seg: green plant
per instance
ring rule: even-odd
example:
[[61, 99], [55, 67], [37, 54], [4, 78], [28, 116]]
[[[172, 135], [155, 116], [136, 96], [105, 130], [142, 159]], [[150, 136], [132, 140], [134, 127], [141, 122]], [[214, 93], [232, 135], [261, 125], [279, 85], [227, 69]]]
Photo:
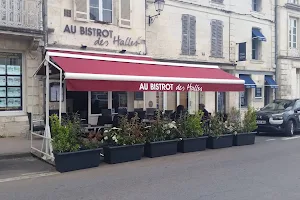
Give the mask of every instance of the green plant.
[[187, 114], [183, 117], [178, 120], [177, 124], [178, 130], [180, 134], [180, 137], [185, 138], [194, 138], [199, 137], [203, 135], [203, 124], [201, 121], [202, 117], [204, 113], [201, 110], [193, 115], [189, 114]]
[[57, 115], [52, 115], [51, 117], [50, 115], [51, 130], [53, 141], [52, 139], [53, 150], [55, 153], [68, 152], [74, 152], [79, 150], [80, 148], [80, 141], [78, 133], [80, 129], [76, 130], [78, 122], [77, 123], [76, 119], [72, 121], [68, 119], [69, 120], [64, 120], [64, 124], [60, 124], [59, 119]]
[[252, 107], [249, 106], [244, 116], [243, 122], [242, 124], [242, 128], [243, 132], [248, 133], [249, 133], [255, 130], [256, 128], [257, 130], [256, 117], [256, 110]]
[[160, 115], [161, 115], [160, 112], [157, 112], [157, 114], [155, 118], [152, 122], [150, 126], [145, 127], [145, 131], [146, 141], [148, 142], [152, 142], [170, 140], [175, 139], [177, 136], [177, 129], [176, 122], [174, 121], [163, 120]]
[[224, 121], [223, 115], [219, 114], [220, 113], [215, 113], [214, 116], [211, 117], [210, 122], [210, 126], [209, 135], [213, 137], [219, 137], [225, 133], [226, 133], [226, 123]]
[[122, 117], [120, 121], [120, 128], [113, 127], [113, 128], [104, 131], [104, 140], [105, 144], [110, 145], [118, 145], [116, 146], [124, 145], [128, 145], [141, 144], [145, 143], [145, 138], [143, 134], [143, 129], [142, 125], [139, 121], [137, 114], [134, 117], [129, 120], [128, 121], [127, 116]]
[[236, 134], [241, 132], [242, 126], [241, 121], [240, 110], [239, 110], [234, 107], [232, 107], [228, 115], [227, 120], [225, 124], [227, 132], [230, 133]]

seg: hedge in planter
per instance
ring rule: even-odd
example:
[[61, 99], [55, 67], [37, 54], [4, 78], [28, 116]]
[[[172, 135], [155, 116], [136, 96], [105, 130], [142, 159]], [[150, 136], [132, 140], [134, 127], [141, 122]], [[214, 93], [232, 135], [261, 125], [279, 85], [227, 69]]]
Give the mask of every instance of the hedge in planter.
[[180, 136], [180, 140], [178, 143], [178, 151], [183, 153], [199, 151], [202, 151], [206, 149], [206, 141], [208, 137], [207, 136], [203, 136], [203, 128], [201, 120], [203, 115], [203, 111], [202, 113], [201, 111], [193, 115], [191, 115], [187, 114], [187, 115], [181, 118], [177, 121], [177, 125]]
[[90, 143], [90, 141], [86, 141], [82, 140], [81, 135], [80, 121], [78, 116], [73, 117], [73, 120], [68, 120], [70, 119], [63, 120], [61, 124], [57, 115], [52, 115], [50, 118], [51, 126], [51, 130], [53, 141], [52, 140], [53, 149], [53, 153], [55, 158], [55, 162], [56, 170], [60, 172], [65, 172], [96, 167], [98, 167], [100, 163], [100, 149], [98, 148], [100, 144], [99, 142]]
[[255, 134], [253, 131], [257, 129], [256, 118], [256, 112], [254, 108], [250, 107], [248, 107], [248, 109], [245, 114], [242, 122], [242, 126], [239, 132], [238, 130], [234, 136], [233, 144], [236, 146], [251, 145], [253, 145], [255, 142]]
[[143, 132], [142, 126], [137, 115], [128, 121], [126, 116], [121, 118], [120, 123], [120, 128], [116, 128], [114, 127], [108, 130], [104, 130], [104, 140], [107, 145], [103, 147], [104, 153], [104, 161], [110, 164], [122, 163], [131, 161], [140, 160], [142, 156], [144, 148], [145, 138]]
[[169, 155], [173, 155], [177, 153], [177, 146], [178, 138], [177, 140], [176, 122], [171, 122], [162, 120], [159, 112], [157, 115], [154, 122], [150, 126], [146, 127], [146, 132], [145, 130], [146, 137], [146, 141], [144, 155], [151, 158], [156, 157], [166, 156]]
[[225, 148], [233, 146], [233, 134], [227, 134], [228, 132], [224, 121], [224, 117], [220, 114], [215, 114], [212, 118], [211, 116], [210, 125], [209, 136], [207, 140], [207, 148], [214, 149]]

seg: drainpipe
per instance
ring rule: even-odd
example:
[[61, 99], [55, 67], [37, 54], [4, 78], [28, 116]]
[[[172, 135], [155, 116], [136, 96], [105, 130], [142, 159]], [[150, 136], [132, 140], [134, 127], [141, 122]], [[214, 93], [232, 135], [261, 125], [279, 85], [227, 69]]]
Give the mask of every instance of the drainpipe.
[[42, 11], [43, 15], [42, 13], [43, 19], [43, 27], [44, 37], [43, 35], [44, 42], [43, 57], [45, 54], [46, 48], [48, 45], [48, 10], [47, 5], [48, 1], [47, 0], [43, 0], [42, 3], [43, 3], [42, 6]]
[[145, 0], [145, 25], [144, 30], [145, 28], [145, 33], [144, 44], [145, 50], [144, 54], [147, 55], [148, 54], [147, 49], [147, 44], [146, 40], [147, 36], [147, 0]]
[[[275, 0], [275, 79], [278, 85], [279, 85], [280, 81], [279, 79], [280, 75], [280, 69], [278, 65], [278, 0]], [[279, 95], [277, 90], [275, 88], [275, 97], [276, 99], [280, 97], [277, 95]]]

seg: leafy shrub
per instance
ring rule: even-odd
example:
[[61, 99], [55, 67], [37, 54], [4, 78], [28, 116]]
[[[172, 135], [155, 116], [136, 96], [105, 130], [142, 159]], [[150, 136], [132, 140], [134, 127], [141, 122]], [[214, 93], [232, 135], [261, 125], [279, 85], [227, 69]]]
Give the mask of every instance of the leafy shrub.
[[226, 127], [226, 123], [224, 121], [224, 117], [221, 115], [216, 113], [215, 115], [211, 117], [210, 122], [210, 126], [209, 135], [213, 137], [218, 137], [226, 133], [227, 132]]
[[240, 110], [239, 110], [234, 107], [232, 107], [228, 115], [227, 120], [225, 126], [226, 124], [226, 129], [228, 133], [230, 133], [237, 134], [241, 132], [242, 126], [241, 121]]
[[178, 130], [180, 134], [180, 137], [185, 138], [194, 138], [199, 137], [203, 135], [203, 124], [201, 121], [202, 117], [204, 113], [201, 111], [200, 111], [193, 115], [189, 114], [187, 114], [178, 120], [177, 124]]
[[248, 133], [252, 132], [257, 129], [256, 118], [256, 110], [252, 107], [248, 107], [248, 108], [244, 116], [244, 118], [242, 124], [242, 128], [243, 132]]

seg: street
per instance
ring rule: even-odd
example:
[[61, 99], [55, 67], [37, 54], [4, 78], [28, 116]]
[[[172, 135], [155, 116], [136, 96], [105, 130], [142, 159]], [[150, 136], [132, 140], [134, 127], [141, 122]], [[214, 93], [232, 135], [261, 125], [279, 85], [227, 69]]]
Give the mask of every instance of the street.
[[206, 151], [151, 159], [145, 158], [140, 161], [114, 165], [103, 164], [98, 168], [48, 176], [14, 181], [0, 182], [0, 200], [121, 200], [192, 200], [251, 200], [255, 199], [264, 200], [292, 200], [299, 199], [300, 193], [300, 177], [299, 173], [300, 159], [299, 150], [300, 136], [292, 138], [259, 136], [255, 145]]

